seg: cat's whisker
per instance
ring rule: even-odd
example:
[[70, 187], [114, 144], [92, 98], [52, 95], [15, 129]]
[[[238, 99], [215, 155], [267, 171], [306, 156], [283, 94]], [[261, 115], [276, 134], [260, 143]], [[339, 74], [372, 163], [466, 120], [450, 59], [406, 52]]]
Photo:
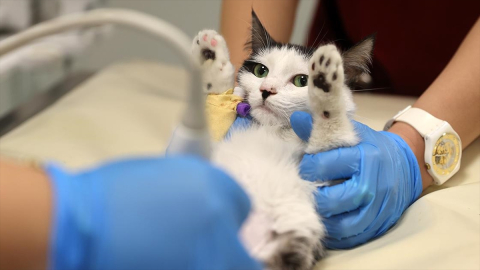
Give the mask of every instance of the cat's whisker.
[[[308, 50], [309, 55], [312, 55], [315, 50], [316, 50], [318, 46], [315, 46], [315, 44], [318, 38], [322, 32], [325, 25], [325, 20], [320, 30], [312, 44], [314, 46], [310, 47], [309, 52]], [[307, 38], [307, 45], [308, 43], [308, 36]]]
[[353, 92], [357, 92], [372, 91], [376, 91], [380, 90], [391, 89], [390, 87], [383, 87], [381, 88], [376, 88], [364, 89], [350, 90]]
[[334, 43], [338, 41], [341, 41], [345, 39], [337, 39], [331, 42], [333, 42]]
[[320, 40], [319, 42], [320, 44], [328, 33], [330, 31], [327, 30]]
[[[320, 30], [312, 44], [314, 46], [312, 47], [310, 52], [312, 52], [315, 48], [316, 50], [315, 46], [315, 43], [322, 32], [325, 25], [325, 21], [324, 21], [322, 26]], [[307, 40], [307, 45], [308, 43], [308, 38]]]

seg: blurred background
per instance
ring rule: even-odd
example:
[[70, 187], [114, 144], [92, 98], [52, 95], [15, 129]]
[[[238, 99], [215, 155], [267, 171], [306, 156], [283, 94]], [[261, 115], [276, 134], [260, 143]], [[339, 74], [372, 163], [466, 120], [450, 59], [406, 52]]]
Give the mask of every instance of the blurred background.
[[[139, 60], [157, 61], [175, 66], [181, 65], [178, 58], [167, 47], [144, 34], [122, 27], [98, 27], [77, 30], [40, 40], [6, 55], [0, 58], [0, 136], [17, 124], [18, 115], [32, 115], [49, 105], [38, 101], [52, 102], [92, 75], [114, 63]], [[219, 30], [222, 0], [0, 0], [0, 41], [38, 23], [57, 17], [104, 7], [132, 9], [158, 17], [176, 26], [193, 38], [200, 30], [208, 28]], [[307, 37], [312, 15], [315, 10], [317, 0], [300, 0], [292, 42], [297, 43], [304, 43]]]
[[[220, 20], [221, 0], [109, 0], [105, 3], [107, 7], [124, 8], [136, 10], [159, 17], [169, 22], [178, 27], [188, 35], [192, 37], [204, 28], [214, 29], [218, 30], [220, 26]], [[119, 60], [140, 57], [174, 64], [178, 64], [176, 57], [172, 55], [168, 49], [141, 33], [137, 33], [128, 29], [116, 29], [108, 40], [90, 49], [85, 58], [80, 61], [79, 66], [83, 68], [90, 68], [97, 69], [105, 66], [105, 64], [114, 62]], [[301, 0], [297, 13], [298, 14], [292, 38], [292, 43], [304, 43], [307, 37], [312, 15], [315, 10], [317, 0]]]
[[[469, 30], [480, 14], [480, 0], [366, 0], [360, 1], [338, 0], [299, 0], [291, 43], [305, 44], [316, 47], [318, 42], [333, 41], [342, 49], [348, 49], [369, 35], [376, 33], [375, 46], [370, 76], [363, 76], [359, 86], [351, 86], [353, 90], [371, 91], [368, 93], [414, 96], [421, 95], [446, 66]], [[106, 26], [102, 27], [80, 29], [41, 40], [0, 58], [0, 137], [4, 126], [13, 126], [12, 119], [19, 115], [32, 115], [46, 105], [41, 100], [54, 100], [99, 71], [115, 63], [137, 60], [145, 60], [162, 63], [175, 67], [180, 65], [179, 59], [164, 45], [141, 33], [127, 28]], [[222, 0], [0, 0], [0, 41], [35, 24], [52, 18], [99, 8], [121, 8], [135, 10], [155, 16], [173, 24], [192, 38], [202, 29], [219, 29]], [[21, 113], [12, 112], [22, 104]], [[32, 111], [25, 113], [25, 108]]]

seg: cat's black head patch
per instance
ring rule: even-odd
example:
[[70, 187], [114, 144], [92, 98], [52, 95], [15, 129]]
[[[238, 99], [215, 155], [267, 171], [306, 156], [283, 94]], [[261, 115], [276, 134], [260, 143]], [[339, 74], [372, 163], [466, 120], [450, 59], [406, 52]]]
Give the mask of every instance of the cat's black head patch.
[[253, 9], [252, 11], [252, 18], [251, 37], [250, 41], [246, 43], [246, 48], [251, 50], [252, 56], [256, 54], [260, 51], [265, 49], [274, 48], [283, 48], [294, 49], [303, 55], [307, 58], [311, 57], [315, 49], [309, 47], [298, 45], [297, 44], [283, 43], [275, 41], [264, 27]]
[[[285, 48], [295, 50], [309, 60], [317, 48], [303, 46], [295, 44], [276, 42], [271, 36], [262, 24], [252, 8], [252, 18], [251, 37], [250, 41], [246, 43], [246, 49], [250, 49], [251, 53], [248, 59], [243, 64], [239, 71], [239, 72], [252, 71], [256, 63], [252, 59], [263, 50], [274, 48], [280, 49]], [[371, 63], [372, 56], [375, 40], [375, 35], [371, 35], [360, 42], [342, 54], [342, 58], [343, 58], [347, 85], [352, 86], [359, 80], [361, 75], [369, 72], [369, 66]]]
[[276, 48], [280, 49], [285, 48], [296, 51], [308, 59], [314, 54], [315, 48], [308, 47], [295, 44], [276, 42], [271, 36], [262, 24], [255, 12], [252, 9], [252, 19], [251, 36], [250, 40], [245, 44], [246, 49], [250, 49], [251, 53], [249, 57], [243, 64], [239, 71], [240, 72], [249, 71], [247, 72], [252, 72], [254, 67], [256, 63], [252, 61], [254, 57], [262, 51], [266, 49]]

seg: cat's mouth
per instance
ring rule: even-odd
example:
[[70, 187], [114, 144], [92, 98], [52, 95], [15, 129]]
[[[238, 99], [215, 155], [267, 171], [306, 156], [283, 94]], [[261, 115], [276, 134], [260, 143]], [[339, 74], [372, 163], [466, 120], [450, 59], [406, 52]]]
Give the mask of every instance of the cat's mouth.
[[271, 113], [272, 114], [276, 114], [273, 110], [268, 107], [268, 106], [264, 104], [257, 107], [257, 109], [259, 109], [265, 112]]

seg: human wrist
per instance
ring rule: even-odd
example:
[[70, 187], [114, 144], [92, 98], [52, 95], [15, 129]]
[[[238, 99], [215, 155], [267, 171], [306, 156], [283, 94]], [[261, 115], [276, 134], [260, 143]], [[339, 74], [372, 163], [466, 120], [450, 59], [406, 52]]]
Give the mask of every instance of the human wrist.
[[47, 269], [48, 248], [51, 223], [51, 189], [50, 184], [46, 175], [43, 171], [36, 168], [19, 163], [5, 160], [0, 157], [0, 269]]
[[413, 127], [408, 124], [401, 122], [395, 122], [391, 128], [388, 131], [396, 134], [400, 136], [408, 145], [414, 154], [417, 160], [420, 171], [422, 182], [423, 191], [424, 190], [433, 184], [433, 178], [428, 172], [425, 166], [425, 142], [422, 136]]

